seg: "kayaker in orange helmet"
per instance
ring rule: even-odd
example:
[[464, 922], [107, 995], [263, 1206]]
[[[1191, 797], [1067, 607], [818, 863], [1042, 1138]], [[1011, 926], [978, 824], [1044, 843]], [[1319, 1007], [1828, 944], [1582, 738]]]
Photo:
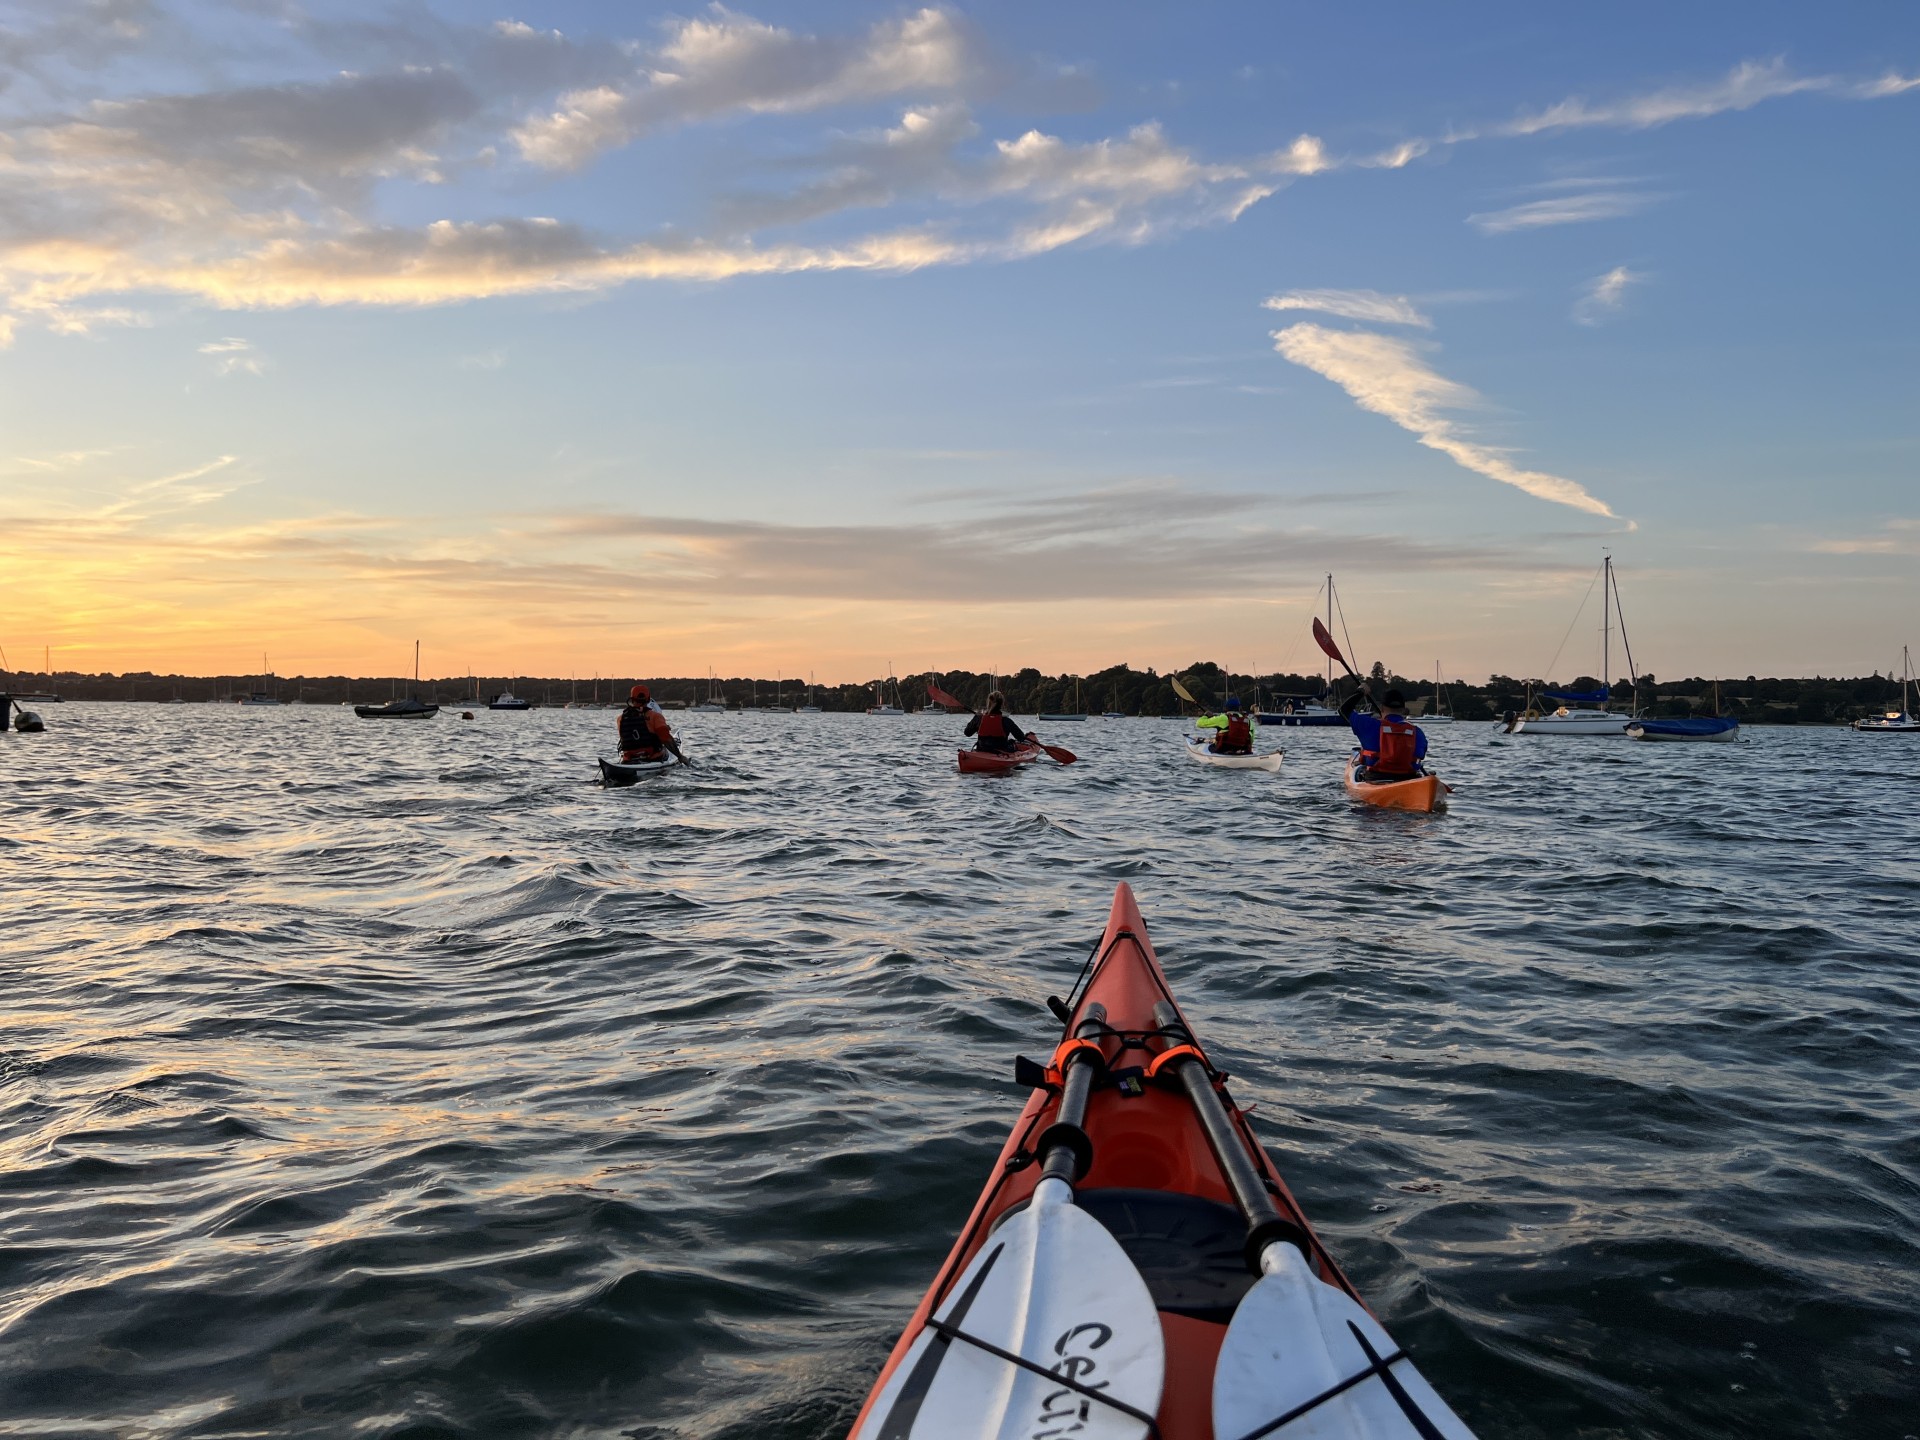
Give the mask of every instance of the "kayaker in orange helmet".
[[1225, 703], [1225, 723], [1207, 748], [1215, 753], [1233, 755], [1249, 755], [1253, 753], [1254, 741], [1253, 727], [1242, 708], [1241, 702], [1237, 696], [1229, 696]]
[[618, 717], [618, 726], [621, 760], [626, 763], [658, 761], [668, 752], [684, 762], [685, 758], [662, 711], [653, 703], [647, 685], [636, 684], [631, 688], [629, 701]]
[[1426, 733], [1407, 719], [1405, 697], [1398, 688], [1388, 688], [1380, 698], [1378, 716], [1355, 712], [1362, 699], [1372, 702], [1371, 682], [1363, 680], [1358, 689], [1341, 704], [1340, 713], [1348, 722], [1360, 744], [1363, 769], [1355, 778], [1365, 781], [1405, 780], [1420, 774], [1427, 751]]
[[988, 697], [985, 711], [975, 714], [968, 723], [963, 734], [976, 737], [974, 749], [994, 753], [1009, 753], [1032, 738], [1004, 713], [1004, 695], [996, 689]]

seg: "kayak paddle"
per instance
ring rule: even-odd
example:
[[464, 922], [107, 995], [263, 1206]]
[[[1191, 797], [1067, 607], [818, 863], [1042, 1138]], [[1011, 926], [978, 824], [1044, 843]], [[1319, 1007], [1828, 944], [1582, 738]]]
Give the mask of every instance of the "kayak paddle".
[[[979, 714], [930, 682], [927, 686], [929, 696], [934, 702], [954, 711], [965, 711], [971, 715]], [[1052, 758], [1062, 765], [1070, 765], [1077, 762], [1077, 755], [1063, 747], [1046, 744], [1034, 738], [1034, 743]]]
[[1323, 652], [1340, 664], [1349, 676], [1358, 681], [1362, 679], [1348, 662], [1322, 622], [1317, 617], [1312, 620], [1312, 634]]
[[[1164, 1380], [1165, 1350], [1157, 1309], [1138, 1270], [1106, 1227], [1075, 1205], [1072, 1186], [1090, 1163], [1091, 1143], [1081, 1126], [1099, 1063], [1098, 1048], [1078, 1045], [1065, 1054], [1058, 1114], [1037, 1145], [1042, 1174], [1029, 1204], [1013, 1212], [989, 1236], [892, 1373], [853, 1440], [1024, 1440], [1036, 1434], [1073, 1434], [1076, 1440], [1140, 1440], [1152, 1431]], [[1092, 1005], [1076, 1037], [1088, 1041], [1105, 1030], [1105, 1007]]]
[[[1296, 1420], [1307, 1420], [1300, 1433], [1370, 1440], [1474, 1440], [1473, 1436], [1370, 1314], [1353, 1297], [1315, 1276], [1309, 1256], [1315, 1243], [1305, 1230], [1282, 1216], [1232, 1122], [1196, 1049], [1169, 1062], [1200, 1119], [1207, 1141], [1249, 1226], [1245, 1258], [1261, 1277], [1238, 1304], [1215, 1362], [1212, 1402], [1213, 1432], [1221, 1440], [1247, 1440], [1280, 1435]], [[1153, 1008], [1153, 1020], [1173, 1048], [1193, 1043], [1174, 1005], [1163, 1000]]]

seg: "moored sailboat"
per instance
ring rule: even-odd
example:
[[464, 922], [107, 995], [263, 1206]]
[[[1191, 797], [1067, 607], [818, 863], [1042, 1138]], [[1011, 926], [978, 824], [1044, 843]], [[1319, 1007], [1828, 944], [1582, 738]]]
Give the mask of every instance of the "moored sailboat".
[[1909, 648], [1903, 645], [1903, 673], [1900, 710], [1887, 712], [1880, 716], [1860, 719], [1853, 722], [1852, 729], [1859, 733], [1880, 734], [1907, 734], [1920, 733], [1920, 719], [1916, 719], [1910, 699], [1913, 683]]
[[[439, 713], [439, 705], [421, 701], [415, 693], [378, 705], [354, 705], [354, 711], [359, 718], [376, 719], [432, 718]], [[416, 692], [419, 685], [419, 658], [420, 642], [416, 639], [415, 650], [414, 685]]]
[[1637, 703], [1624, 715], [1608, 708], [1612, 690], [1606, 678], [1610, 664], [1610, 644], [1613, 619], [1618, 616], [1630, 674], [1636, 674], [1618, 596], [1617, 579], [1608, 554], [1602, 566], [1602, 657], [1599, 682], [1595, 688], [1583, 691], [1542, 689], [1540, 698], [1558, 703], [1555, 709], [1543, 714], [1532, 704], [1525, 715], [1516, 718], [1508, 725], [1508, 733], [1579, 736], [1627, 736], [1627, 726], [1637, 717]]

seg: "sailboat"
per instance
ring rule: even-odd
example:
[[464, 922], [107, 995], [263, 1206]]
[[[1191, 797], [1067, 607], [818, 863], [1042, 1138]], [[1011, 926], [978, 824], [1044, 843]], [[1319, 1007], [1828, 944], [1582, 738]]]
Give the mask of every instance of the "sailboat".
[[1117, 683], [1113, 689], [1112, 700], [1113, 708], [1101, 713], [1103, 718], [1112, 719], [1127, 718], [1126, 712], [1119, 709], [1119, 702]]
[[727, 707], [719, 697], [719, 691], [713, 673], [710, 667], [707, 699], [690, 707], [690, 712], [719, 713], [726, 713]]
[[[354, 711], [359, 718], [371, 719], [432, 718], [438, 714], [440, 706], [421, 701], [415, 693], [403, 698], [397, 698], [381, 705], [354, 705]], [[419, 685], [420, 641], [415, 642], [414, 688], [417, 693]]]
[[1887, 712], [1881, 716], [1856, 720], [1851, 727], [1857, 732], [1875, 734], [1903, 734], [1920, 733], [1920, 719], [1916, 719], [1909, 698], [1913, 685], [1910, 655], [1907, 647], [1903, 645], [1903, 674], [1900, 710]]
[[1625, 715], [1607, 709], [1611, 689], [1606, 678], [1609, 670], [1612, 623], [1617, 615], [1630, 673], [1636, 674], [1618, 596], [1615, 574], [1609, 554], [1602, 559], [1602, 656], [1599, 687], [1590, 691], [1541, 690], [1540, 695], [1546, 700], [1562, 702], [1553, 712], [1542, 714], [1531, 705], [1526, 715], [1513, 720], [1508, 729], [1509, 733], [1522, 734], [1625, 737], [1637, 714], [1637, 705]]
[[[776, 672], [776, 696], [775, 701], [772, 705], [754, 707], [764, 713], [792, 713], [792, 707], [786, 706], [783, 702], [783, 678]], [[757, 698], [757, 683], [756, 685], [756, 700]]]
[[263, 651], [262, 683], [264, 688], [253, 692], [239, 702], [242, 706], [278, 706], [283, 703], [272, 690], [272, 683], [275, 678], [267, 662], [267, 657]]
[[796, 713], [807, 714], [816, 714], [821, 713], [821, 707], [814, 702], [815, 685], [812, 672], [810, 672], [807, 690], [806, 703], [796, 707]]
[[[33, 703], [62, 703], [62, 697], [51, 689], [50, 654], [50, 646], [43, 649], [43, 672], [47, 681], [47, 687], [44, 691], [16, 694], [10, 696], [16, 704]], [[4, 717], [0, 717], [0, 729], [4, 729]]]
[[876, 704], [868, 707], [865, 712], [871, 716], [904, 716], [907, 712], [901, 705], [888, 703], [886, 697], [886, 686], [891, 685], [894, 689], [896, 701], [900, 695], [898, 683], [893, 674], [890, 662], [887, 681], [877, 687]]
[[[1333, 686], [1333, 661], [1326, 661], [1326, 681], [1319, 696], [1297, 695], [1275, 695], [1280, 707], [1276, 710], [1255, 712], [1255, 719], [1258, 724], [1297, 727], [1344, 727], [1347, 723], [1338, 710], [1322, 703], [1322, 699]], [[1326, 624], [1330, 634], [1333, 628], [1336, 600], [1334, 578], [1329, 572], [1324, 581], [1324, 590], [1327, 597]]]
[[1080, 680], [1077, 675], [1074, 679], [1074, 702], [1076, 709], [1072, 712], [1041, 712], [1037, 717], [1040, 721], [1053, 722], [1084, 722], [1089, 718], [1081, 707], [1080, 692]]
[[1429, 728], [1435, 725], [1454, 723], [1456, 717], [1443, 711], [1444, 700], [1441, 679], [1440, 663], [1436, 660], [1433, 702], [1427, 714], [1413, 718], [1413, 723], [1422, 728]]

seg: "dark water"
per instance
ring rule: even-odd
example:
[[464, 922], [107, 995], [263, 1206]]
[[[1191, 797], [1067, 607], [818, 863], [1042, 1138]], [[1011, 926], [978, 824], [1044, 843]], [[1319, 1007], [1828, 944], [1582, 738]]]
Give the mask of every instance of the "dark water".
[[586, 783], [608, 713], [553, 712], [375, 725], [337, 709], [63, 705], [45, 735], [0, 741], [0, 1436], [540, 1436], [798, 1440], [841, 1434], [979, 1188], [1020, 1101], [1010, 1062], [1054, 1037], [1040, 999], [1070, 983], [1120, 879], [1133, 883], [1174, 985], [1334, 1252], [1433, 1380], [1483, 1436], [1895, 1436], [1920, 1433], [1920, 922], [1920, 742], [1768, 729], [1737, 747], [1498, 737], [1479, 724], [1435, 733], [1458, 804], [1441, 819], [1352, 809], [1338, 788], [1339, 734], [1293, 732], [1280, 776], [1206, 770], [1183, 757], [1172, 723], [1131, 721], [1053, 727], [1084, 763], [986, 779], [952, 772], [952, 719], [683, 716], [699, 769], [611, 793]]

